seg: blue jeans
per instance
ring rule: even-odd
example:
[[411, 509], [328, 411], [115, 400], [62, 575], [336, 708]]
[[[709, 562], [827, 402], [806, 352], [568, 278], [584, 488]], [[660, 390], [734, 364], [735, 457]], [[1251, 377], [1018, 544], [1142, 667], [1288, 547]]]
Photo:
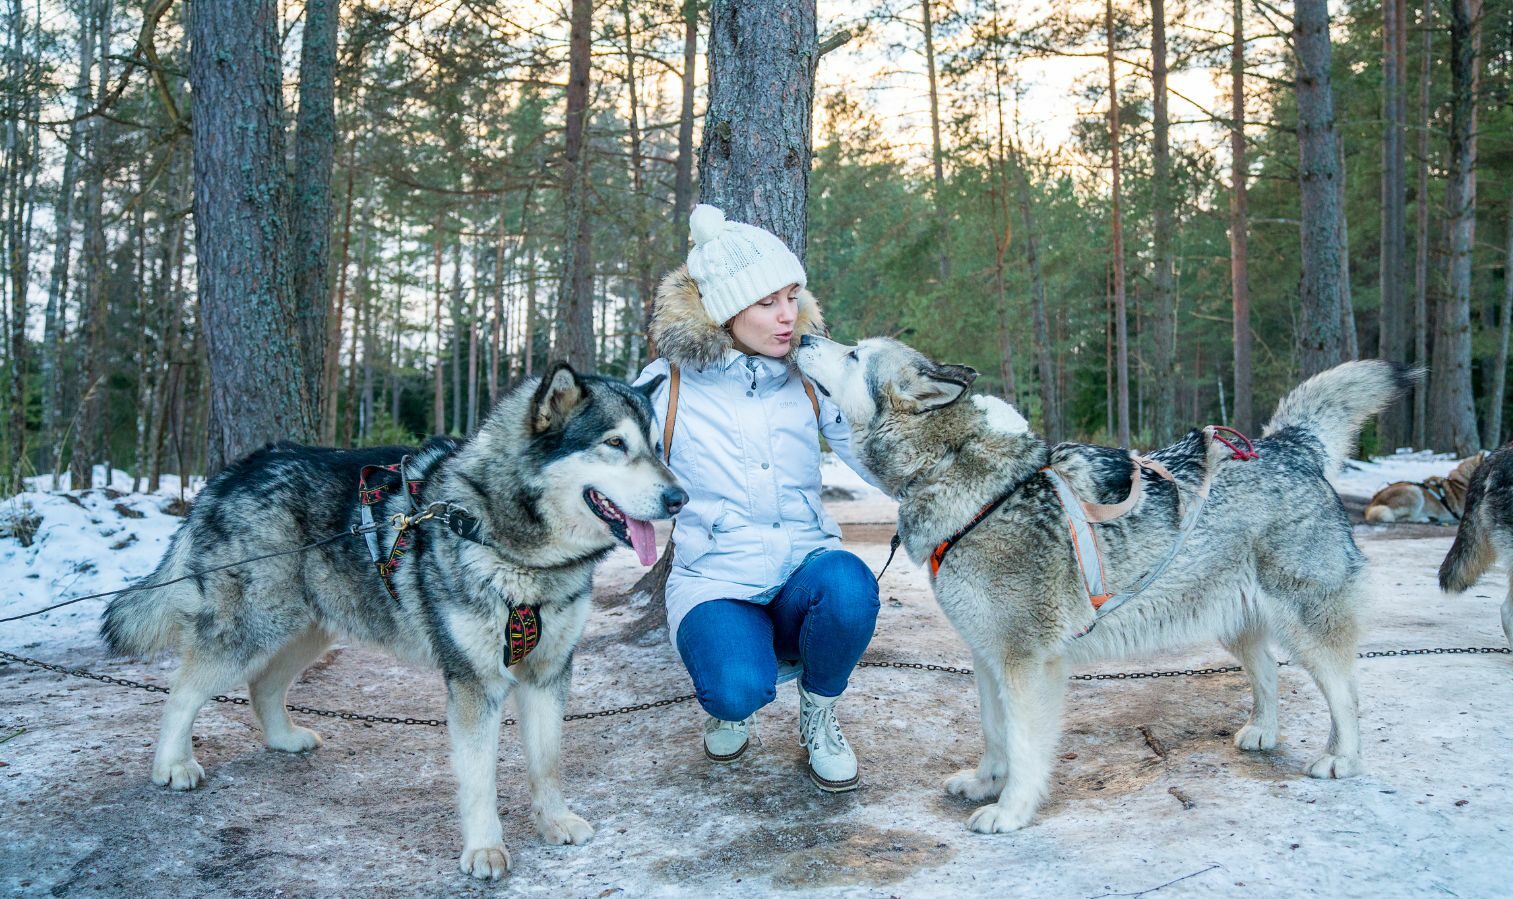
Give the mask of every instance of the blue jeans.
[[767, 606], [736, 599], [719, 599], [698, 604], [681, 620], [676, 645], [694, 684], [698, 702], [711, 716], [724, 721], [741, 721], [775, 698], [778, 659], [803, 663], [802, 685], [807, 692], [821, 696], [839, 696], [873, 634], [879, 607], [877, 583], [866, 565], [856, 556], [840, 549], [815, 554], [790, 576]]

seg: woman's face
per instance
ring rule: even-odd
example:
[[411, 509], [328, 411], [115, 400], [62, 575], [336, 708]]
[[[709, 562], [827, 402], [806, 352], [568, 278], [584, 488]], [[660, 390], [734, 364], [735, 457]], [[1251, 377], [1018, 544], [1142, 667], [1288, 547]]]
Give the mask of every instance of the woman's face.
[[799, 284], [792, 284], [763, 298], [731, 319], [729, 325], [736, 349], [748, 355], [763, 355], [776, 358], [784, 357], [791, 348], [794, 326], [797, 317]]

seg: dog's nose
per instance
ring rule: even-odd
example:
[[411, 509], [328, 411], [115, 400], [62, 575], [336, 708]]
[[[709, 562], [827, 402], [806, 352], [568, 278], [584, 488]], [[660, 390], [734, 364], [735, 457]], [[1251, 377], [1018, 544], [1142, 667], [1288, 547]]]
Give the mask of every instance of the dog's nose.
[[676, 515], [687, 503], [689, 499], [688, 493], [680, 487], [668, 487], [663, 492], [663, 503], [669, 515]]
[[803, 334], [799, 340], [799, 347], [805, 347], [814, 346], [817, 342], [816, 338], [811, 334]]

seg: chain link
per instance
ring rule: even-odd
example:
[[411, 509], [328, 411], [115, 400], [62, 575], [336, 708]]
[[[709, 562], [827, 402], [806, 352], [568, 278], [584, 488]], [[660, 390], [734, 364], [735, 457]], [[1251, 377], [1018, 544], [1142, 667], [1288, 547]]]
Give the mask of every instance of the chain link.
[[[108, 684], [163, 694], [171, 692], [166, 687], [49, 663], [0, 650], [0, 658], [31, 667]], [[1072, 675], [1067, 679], [1082, 682], [1145, 679], [1168, 677], [1199, 677], [1242, 672], [1241, 665], [1162, 671], [1098, 673]], [[384, 716], [290, 705], [288, 711], [328, 718], [372, 724], [442, 727], [446, 725], [445, 719]], [[1511, 654], [1513, 650], [1507, 647], [1450, 647], [1370, 651], [1356, 654], [1357, 659], [1367, 659], [1429, 655], [1458, 655]], [[565, 715], [563, 722], [599, 719], [672, 706], [694, 700], [696, 695], [691, 693], [640, 704]], [[974, 677], [974, 669], [915, 662], [862, 660], [856, 667], [929, 671]], [[210, 698], [215, 702], [246, 706], [250, 703], [247, 698], [218, 695]], [[517, 722], [513, 717], [502, 720], [503, 726], [514, 726]], [[1278, 666], [1289, 666], [1289, 661], [1279, 661]]]

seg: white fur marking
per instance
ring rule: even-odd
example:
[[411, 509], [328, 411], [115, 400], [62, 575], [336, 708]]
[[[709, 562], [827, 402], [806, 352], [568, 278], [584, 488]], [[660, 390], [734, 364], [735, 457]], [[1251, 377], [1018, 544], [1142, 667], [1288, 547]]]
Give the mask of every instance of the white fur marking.
[[994, 430], [1011, 435], [1023, 434], [1029, 430], [1029, 423], [1012, 405], [996, 397], [984, 395], [974, 395], [971, 400], [987, 418], [988, 426]]

